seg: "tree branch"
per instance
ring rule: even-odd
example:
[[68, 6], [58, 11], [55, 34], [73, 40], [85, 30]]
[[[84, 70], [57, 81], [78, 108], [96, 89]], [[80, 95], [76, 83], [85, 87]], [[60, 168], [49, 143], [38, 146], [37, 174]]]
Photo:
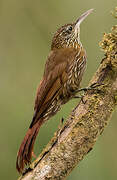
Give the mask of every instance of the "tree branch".
[[102, 48], [105, 52], [105, 58], [102, 60], [99, 68], [88, 85], [90, 86], [96, 83], [102, 85], [95, 88], [97, 89], [88, 90], [83, 98], [84, 104], [81, 100], [72, 112], [70, 116], [61, 129], [59, 133], [59, 138], [56, 132], [54, 136], [47, 146], [40, 155], [30, 166], [23, 176], [18, 179], [23, 180], [63, 180], [72, 170], [85, 156], [89, 152], [91, 151], [99, 135], [101, 134], [108, 123], [117, 103], [117, 26], [114, 26], [111, 33], [105, 34], [100, 44]]

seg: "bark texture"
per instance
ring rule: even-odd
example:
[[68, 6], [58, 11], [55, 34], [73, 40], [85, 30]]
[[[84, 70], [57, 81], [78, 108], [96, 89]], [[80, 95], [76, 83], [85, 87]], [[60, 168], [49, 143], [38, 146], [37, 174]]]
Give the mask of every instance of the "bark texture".
[[105, 53], [105, 57], [101, 62], [100, 66], [90, 82], [89, 85], [90, 86], [94, 84], [102, 84], [94, 89], [86, 91], [85, 95], [83, 99], [74, 109], [59, 133], [58, 137], [56, 132], [54, 136], [47, 146], [40, 155], [30, 166], [30, 167], [19, 180], [61, 180], [65, 179], [68, 175], [79, 162], [84, 158], [87, 153], [91, 151], [97, 139], [104, 129], [108, 123], [111, 116], [117, 104], [117, 26], [114, 26], [110, 34], [105, 34], [100, 44]]

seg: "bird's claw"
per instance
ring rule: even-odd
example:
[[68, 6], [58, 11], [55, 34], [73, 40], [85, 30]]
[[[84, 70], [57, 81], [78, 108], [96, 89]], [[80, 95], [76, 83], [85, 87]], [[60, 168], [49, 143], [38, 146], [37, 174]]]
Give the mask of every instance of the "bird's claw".
[[73, 98], [81, 98], [82, 103], [85, 104], [85, 101], [83, 100], [84, 94], [80, 96], [80, 95], [73, 96], [75, 97]]
[[[93, 83], [91, 86], [84, 88], [79, 89], [78, 92], [83, 91], [85, 92], [89, 90], [97, 90], [97, 87], [99, 87], [105, 84], [101, 83], [102, 84], [94, 83]], [[99, 89], [98, 90], [99, 92]]]

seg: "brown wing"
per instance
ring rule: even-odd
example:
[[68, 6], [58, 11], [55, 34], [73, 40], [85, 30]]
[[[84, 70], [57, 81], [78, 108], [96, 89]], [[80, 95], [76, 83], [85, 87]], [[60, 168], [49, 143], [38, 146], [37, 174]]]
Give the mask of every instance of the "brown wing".
[[35, 102], [35, 108], [34, 106], [35, 113], [32, 121], [30, 127], [32, 127], [39, 119], [42, 113], [46, 110], [48, 106], [52, 101], [53, 97], [54, 99], [55, 97], [60, 90], [62, 86], [67, 79], [67, 70], [69, 65], [71, 61], [73, 61], [75, 53], [77, 53], [74, 49], [68, 48], [69, 49], [56, 50], [51, 52], [46, 63], [45, 68], [43, 80], [41, 81], [37, 91], [37, 94]]

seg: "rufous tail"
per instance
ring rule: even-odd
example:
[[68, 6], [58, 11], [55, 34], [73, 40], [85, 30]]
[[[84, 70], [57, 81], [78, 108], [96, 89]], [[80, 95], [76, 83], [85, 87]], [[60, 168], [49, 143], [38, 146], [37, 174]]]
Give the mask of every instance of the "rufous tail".
[[16, 165], [16, 167], [19, 173], [22, 173], [23, 170], [25, 165], [29, 164], [31, 161], [31, 160], [33, 153], [33, 149], [36, 138], [37, 135], [41, 125], [42, 124], [41, 121], [39, 121], [34, 125], [32, 126], [34, 127], [29, 128], [25, 136], [23, 141], [20, 146], [17, 156]]

